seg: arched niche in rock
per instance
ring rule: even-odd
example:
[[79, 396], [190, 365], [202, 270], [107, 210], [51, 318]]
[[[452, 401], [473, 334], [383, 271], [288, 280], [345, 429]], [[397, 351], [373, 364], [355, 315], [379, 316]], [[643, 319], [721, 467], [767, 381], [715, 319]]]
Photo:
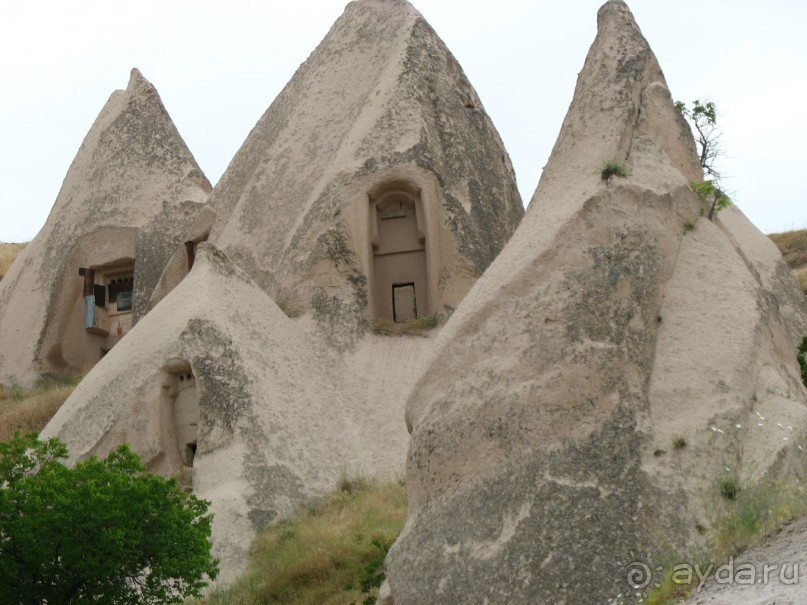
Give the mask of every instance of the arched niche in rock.
[[377, 320], [401, 323], [432, 313], [432, 289], [428, 258], [430, 251], [430, 244], [424, 215], [420, 188], [407, 181], [393, 181], [374, 187], [369, 193], [369, 214], [370, 241], [372, 250], [370, 274], [373, 316]]
[[198, 427], [200, 415], [196, 378], [189, 361], [176, 359], [165, 365], [162, 385], [161, 408], [161, 416], [163, 424], [163, 446], [168, 463], [180, 477], [182, 483], [187, 486], [191, 485], [192, 472], [198, 444]]
[[133, 228], [102, 228], [82, 236], [73, 242], [72, 248], [67, 252], [48, 308], [42, 311], [46, 314], [46, 326], [41, 341], [39, 354], [48, 368], [58, 370], [73, 369], [85, 372], [90, 370], [107, 352], [119, 342], [132, 327], [134, 283], [137, 278], [135, 255], [137, 230]]

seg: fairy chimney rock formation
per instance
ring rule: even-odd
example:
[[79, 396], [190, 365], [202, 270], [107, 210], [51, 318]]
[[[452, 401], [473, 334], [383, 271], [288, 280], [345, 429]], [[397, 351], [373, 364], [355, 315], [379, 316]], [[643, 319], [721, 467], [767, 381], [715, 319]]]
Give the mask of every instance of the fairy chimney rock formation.
[[352, 2], [253, 129], [213, 192], [210, 205], [220, 216], [209, 238], [252, 276], [277, 301], [302, 313], [313, 313], [331, 345], [340, 350], [352, 347], [372, 321], [400, 322], [431, 314], [448, 315], [509, 239], [523, 213], [512, 167], [501, 140], [458, 63], [421, 15], [405, 0], [360, 0]]
[[[39, 372], [89, 369], [131, 328], [133, 299], [139, 280], [157, 282], [166, 256], [151, 249], [150, 243], [165, 241], [197, 213], [212, 189], [169, 117], [154, 87], [134, 68], [126, 90], [114, 91], [89, 131], [71, 165], [45, 225], [18, 258], [0, 285], [0, 382], [31, 381]], [[134, 270], [138, 248], [144, 251], [143, 262]], [[140, 228], [162, 217], [144, 236]], [[93, 294], [93, 304], [87, 304], [84, 289]]]
[[[102, 457], [121, 443], [129, 443], [142, 457], [151, 471], [175, 477], [212, 504], [214, 555], [221, 560], [223, 581], [231, 580], [246, 564], [249, 547], [257, 532], [271, 522], [293, 515], [314, 499], [333, 489], [341, 473], [366, 467], [355, 426], [347, 416], [341, 397], [321, 370], [318, 354], [300, 335], [295, 325], [249, 277], [212, 245], [202, 243], [190, 274], [113, 349], [85, 378], [43, 431], [43, 438], [56, 436], [66, 443], [74, 461], [93, 455]], [[239, 300], [250, 312], [232, 312], [231, 300]]]
[[64, 440], [73, 456], [102, 455], [119, 443], [128, 441], [156, 473], [180, 476], [200, 497], [211, 499], [215, 520], [213, 542], [226, 581], [243, 567], [251, 538], [266, 524], [290, 516], [334, 487], [341, 472], [392, 478], [402, 472], [408, 440], [403, 403], [436, 341], [432, 335], [384, 336], [368, 329], [373, 321], [393, 329], [433, 314], [445, 321], [511, 236], [524, 213], [509, 160], [495, 129], [458, 64], [419, 13], [406, 0], [354, 1], [260, 120], [201, 209], [190, 213], [167, 239], [154, 235], [167, 210], [157, 208], [136, 233], [138, 258], [155, 259], [147, 280], [134, 287], [136, 325], [84, 380], [44, 431]]
[[[631, 552], [660, 557], [674, 550], [685, 562], [709, 545], [709, 525], [723, 505], [713, 486], [728, 475], [744, 485], [777, 485], [807, 475], [807, 398], [794, 352], [807, 327], [807, 303], [773, 245], [734, 207], [709, 220], [689, 182], [704, 178], [688, 126], [676, 109], [658, 62], [623, 1], [610, 0], [599, 10], [598, 33], [579, 76], [571, 106], [525, 217], [509, 158], [493, 125], [455, 58], [407, 0], [353, 1], [252, 130], [213, 192], [151, 86], [135, 69], [126, 90], [113, 93], [76, 155], [46, 224], [0, 283], [0, 382], [32, 381], [40, 372], [92, 368], [42, 434], [64, 439], [74, 460], [107, 453], [127, 441], [153, 471], [174, 477], [212, 503], [214, 548], [227, 582], [245, 567], [251, 541], [266, 524], [290, 517], [333, 488], [342, 473], [394, 478], [406, 460], [409, 520], [387, 559], [384, 600], [400, 605], [428, 603], [602, 603], [626, 594]], [[389, 336], [430, 322], [439, 317], [437, 330]], [[602, 172], [607, 162], [625, 166], [625, 177]]]
[[[803, 296], [800, 305], [764, 237], [735, 209], [726, 210], [713, 222], [700, 215], [701, 203], [688, 181], [702, 178], [691, 135], [674, 106], [658, 63], [624, 2], [609, 0], [598, 13], [598, 33], [588, 55], [558, 139], [523, 222], [509, 244], [472, 289], [435, 343], [436, 353], [408, 399], [407, 418], [412, 433], [407, 470], [410, 515], [403, 533], [387, 557], [387, 576], [396, 605], [427, 603], [602, 603], [628, 593], [625, 565], [634, 553], [694, 555], [705, 539], [695, 528], [709, 526], [709, 511], [721, 506], [714, 482], [731, 472], [746, 485], [804, 475], [807, 438], [807, 394], [800, 380], [793, 337], [807, 318]], [[605, 162], [623, 163], [628, 177], [602, 179]], [[687, 446], [676, 451], [673, 440], [683, 438]], [[785, 436], [775, 423], [792, 428]], [[762, 250], [762, 263], [752, 259]]]

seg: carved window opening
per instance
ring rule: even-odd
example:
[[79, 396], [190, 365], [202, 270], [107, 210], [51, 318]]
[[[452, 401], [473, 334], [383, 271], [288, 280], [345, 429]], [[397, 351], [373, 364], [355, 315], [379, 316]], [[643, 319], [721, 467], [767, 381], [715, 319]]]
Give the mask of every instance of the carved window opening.
[[185, 444], [183, 455], [183, 462], [184, 466], [191, 468], [193, 467], [193, 461], [195, 457], [196, 453], [197, 445], [196, 441]]
[[176, 450], [184, 467], [189, 468], [193, 467], [197, 449], [199, 413], [198, 395], [196, 388], [196, 379], [188, 363], [184, 362], [180, 364], [174, 364], [170, 370], [173, 375], [168, 384], [170, 390], [172, 428]]
[[370, 216], [372, 255], [373, 303], [376, 320], [402, 323], [416, 319], [419, 314], [428, 314], [427, 277], [427, 243], [420, 217], [420, 190], [405, 183], [392, 183], [370, 196]]
[[125, 275], [111, 276], [107, 278], [108, 304], [111, 306], [114, 302], [115, 306], [114, 312], [132, 311], [133, 287], [133, 274], [127, 274]]
[[84, 283], [82, 294], [85, 306], [84, 325], [86, 332], [107, 338], [111, 333], [120, 337], [131, 328], [131, 317], [133, 305], [134, 275], [134, 259], [125, 259], [108, 265], [100, 265], [79, 269], [79, 275], [83, 277]]

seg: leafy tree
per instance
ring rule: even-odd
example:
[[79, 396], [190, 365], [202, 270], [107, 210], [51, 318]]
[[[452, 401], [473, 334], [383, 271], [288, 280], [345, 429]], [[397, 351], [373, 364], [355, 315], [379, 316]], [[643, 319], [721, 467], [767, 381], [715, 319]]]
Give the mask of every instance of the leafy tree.
[[211, 515], [207, 511], [210, 504], [182, 491], [175, 482], [146, 472], [141, 459], [124, 444], [103, 460], [91, 458], [70, 469], [59, 461], [67, 456], [66, 446], [55, 439], [38, 441], [36, 432], [21, 436], [19, 432], [8, 442], [0, 442], [0, 605], [140, 605], [175, 604], [191, 596], [200, 596], [208, 578], [216, 578], [219, 564], [210, 554]]
[[709, 206], [708, 217], [711, 221], [714, 217], [715, 213], [720, 211], [731, 205], [731, 200], [723, 191], [716, 187], [714, 181], [708, 180], [700, 183], [692, 180], [690, 184], [693, 191], [698, 194], [702, 201]]
[[722, 153], [720, 146], [720, 133], [717, 127], [717, 113], [715, 104], [711, 101], [702, 103], [698, 100], [694, 100], [691, 109], [684, 103], [680, 101], [675, 102], [675, 107], [684, 117], [692, 128], [698, 150], [700, 163], [708, 175], [718, 179], [722, 177], [715, 167], [715, 161]]
[[688, 122], [693, 132], [701, 166], [710, 178], [701, 183], [691, 182], [692, 189], [709, 205], [708, 219], [713, 219], [715, 214], [732, 204], [730, 197], [723, 191], [721, 184], [722, 176], [715, 166], [716, 159], [723, 154], [720, 143], [721, 134], [717, 126], [717, 111], [714, 102], [708, 101], [702, 103], [696, 99], [690, 108], [684, 103], [680, 101], [675, 101], [675, 107]]

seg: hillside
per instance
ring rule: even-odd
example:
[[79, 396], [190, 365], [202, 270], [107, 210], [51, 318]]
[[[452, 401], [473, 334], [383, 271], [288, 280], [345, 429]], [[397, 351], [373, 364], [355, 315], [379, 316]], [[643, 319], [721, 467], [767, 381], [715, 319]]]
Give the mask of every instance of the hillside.
[[0, 441], [8, 441], [18, 431], [25, 433], [33, 431], [38, 432], [42, 430], [70, 395], [82, 377], [74, 374], [60, 375], [49, 374], [41, 377], [33, 387], [26, 389], [17, 384], [7, 386], [0, 384]]
[[19, 253], [20, 253], [25, 246], [25, 244], [10, 243], [0, 243], [0, 279], [2, 279]]
[[786, 262], [791, 269], [800, 287], [807, 293], [807, 229], [803, 229], [775, 234], [769, 236], [781, 251]]

